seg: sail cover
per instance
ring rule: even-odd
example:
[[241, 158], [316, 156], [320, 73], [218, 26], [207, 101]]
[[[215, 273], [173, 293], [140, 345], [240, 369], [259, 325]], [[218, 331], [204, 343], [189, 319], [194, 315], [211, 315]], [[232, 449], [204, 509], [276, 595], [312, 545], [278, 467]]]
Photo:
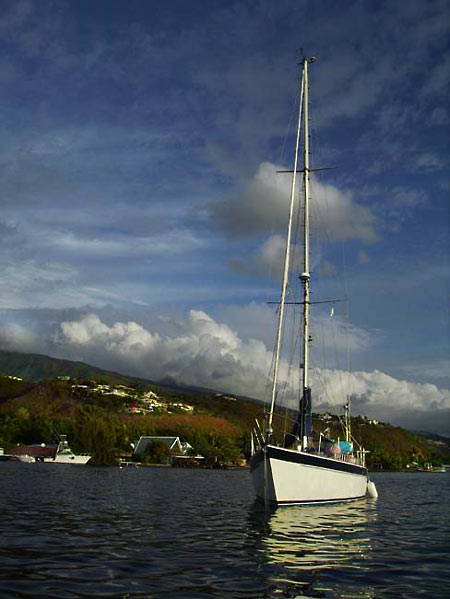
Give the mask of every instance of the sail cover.
[[303, 434], [308, 437], [312, 436], [311, 400], [311, 388], [305, 388], [299, 406], [299, 412], [296, 420], [290, 433], [285, 436], [284, 446], [287, 448], [291, 447], [294, 443], [298, 441], [302, 435], [302, 420], [304, 424]]
[[312, 435], [311, 400], [311, 389], [308, 387], [304, 389], [303, 396], [300, 402], [300, 406], [299, 417], [302, 418], [303, 416], [304, 428], [304, 435], [308, 436], [308, 437]]

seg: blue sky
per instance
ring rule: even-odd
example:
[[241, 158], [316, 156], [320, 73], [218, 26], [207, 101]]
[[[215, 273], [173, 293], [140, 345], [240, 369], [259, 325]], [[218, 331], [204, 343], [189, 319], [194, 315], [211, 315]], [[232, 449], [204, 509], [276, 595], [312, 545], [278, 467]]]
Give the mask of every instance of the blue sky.
[[[205, 2], [0, 0], [1, 166], [2, 175], [0, 227], [1, 347], [76, 359], [155, 379], [164, 377], [263, 398], [274, 335], [275, 310], [265, 302], [278, 299], [278, 271], [287, 211], [289, 180], [275, 170], [291, 167], [300, 46], [319, 59], [310, 69], [312, 164], [339, 166], [316, 181], [313, 190], [313, 288], [316, 298], [349, 296], [348, 309], [337, 305], [331, 333], [324, 332], [330, 316], [323, 308], [314, 314], [314, 365], [319, 390], [325, 381], [337, 392], [337, 405], [351, 392], [356, 412], [398, 424], [450, 434], [449, 325], [449, 265], [448, 88], [450, 56], [447, 32], [449, 1], [313, 1]], [[327, 410], [328, 393], [316, 391], [316, 407]], [[344, 332], [345, 344], [335, 339]]]

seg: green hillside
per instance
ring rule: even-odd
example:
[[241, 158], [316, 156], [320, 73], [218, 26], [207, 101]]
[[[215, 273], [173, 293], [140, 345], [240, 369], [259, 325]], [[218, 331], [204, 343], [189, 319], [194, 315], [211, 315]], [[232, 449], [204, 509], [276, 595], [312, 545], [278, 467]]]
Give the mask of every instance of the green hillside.
[[45, 355], [13, 352], [0, 350], [0, 374], [11, 375], [19, 377], [26, 380], [34, 380], [55, 379], [61, 376], [67, 376], [78, 379], [100, 379], [107, 382], [128, 384], [130, 382], [138, 382], [142, 380], [117, 373], [104, 370], [84, 363], [54, 358]]
[[[254, 400], [232, 397], [206, 390], [154, 384], [156, 383], [105, 371], [82, 363], [56, 359], [34, 354], [19, 354], [2, 351], [0, 357], [0, 418], [0, 446], [9, 448], [17, 444], [40, 443], [54, 443], [60, 434], [67, 434], [75, 450], [93, 453], [96, 463], [113, 463], [117, 456], [131, 451], [131, 444], [142, 435], [176, 435], [188, 442], [211, 463], [234, 463], [249, 455], [251, 431], [255, 418], [263, 412], [263, 404]], [[357, 441], [368, 451], [367, 460], [369, 468], [400, 470], [414, 464], [450, 462], [450, 440], [431, 435], [426, 436], [357, 416], [352, 419], [352, 430]], [[315, 414], [313, 420], [316, 441], [321, 432], [332, 438], [342, 438], [342, 430], [338, 416]], [[283, 421], [284, 412], [277, 414], [275, 436], [279, 441], [291, 426]]]
[[223, 414], [227, 400], [214, 394], [188, 394], [185, 389], [180, 392], [164, 389], [144, 382], [112, 383], [102, 378], [91, 379], [69, 378], [34, 381], [18, 380], [6, 375], [0, 377], [0, 446], [10, 449], [17, 444], [56, 443], [60, 434], [67, 434], [74, 450], [93, 454], [95, 463], [113, 464], [119, 455], [130, 454], [132, 450], [131, 444], [137, 441], [141, 435], [177, 436], [191, 444], [195, 451], [206, 457], [205, 464], [239, 463], [243, 460], [249, 437], [250, 424], [260, 407], [254, 404], [244, 404], [237, 410], [235, 401], [226, 418]]

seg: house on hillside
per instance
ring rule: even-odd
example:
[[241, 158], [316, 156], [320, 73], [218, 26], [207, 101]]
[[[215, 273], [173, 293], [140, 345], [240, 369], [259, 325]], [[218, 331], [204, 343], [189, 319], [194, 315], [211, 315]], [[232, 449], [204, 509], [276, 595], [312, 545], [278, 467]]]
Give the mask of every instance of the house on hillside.
[[133, 457], [139, 460], [152, 453], [152, 445], [165, 445], [167, 448], [167, 456], [161, 456], [164, 462], [175, 463], [178, 465], [189, 464], [198, 460], [202, 460], [205, 458], [200, 455], [193, 456], [193, 448], [187, 441], [181, 441], [178, 436], [141, 436], [134, 448]]
[[166, 403], [159, 398], [156, 394], [151, 391], [146, 392], [140, 399], [140, 400], [145, 406], [146, 411], [166, 411], [167, 407]]
[[161, 436], [141, 436], [134, 449], [133, 455], [137, 456], [141, 455], [147, 451], [150, 445], [156, 442], [162, 443], [168, 447], [171, 456], [175, 457], [186, 456], [189, 451], [193, 449], [189, 443], [185, 442], [181, 442], [179, 437]]
[[146, 392], [145, 392], [142, 397], [143, 400], [158, 400], [160, 399], [158, 395], [152, 391], [150, 390]]

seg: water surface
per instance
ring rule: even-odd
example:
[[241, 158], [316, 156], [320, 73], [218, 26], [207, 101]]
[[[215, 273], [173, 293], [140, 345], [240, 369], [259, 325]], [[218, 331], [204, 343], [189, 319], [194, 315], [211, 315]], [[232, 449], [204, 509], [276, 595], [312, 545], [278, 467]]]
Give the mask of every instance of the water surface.
[[104, 468], [0, 462], [1, 493], [0, 498], [0, 598], [166, 598], [172, 599], [306, 597], [327, 598], [420, 598], [435, 599], [446, 598], [449, 579], [449, 520], [450, 474], [406, 473], [381, 473], [373, 477], [381, 497], [377, 501], [367, 500], [325, 507], [284, 507], [268, 513], [255, 501], [249, 472], [148, 468]]

